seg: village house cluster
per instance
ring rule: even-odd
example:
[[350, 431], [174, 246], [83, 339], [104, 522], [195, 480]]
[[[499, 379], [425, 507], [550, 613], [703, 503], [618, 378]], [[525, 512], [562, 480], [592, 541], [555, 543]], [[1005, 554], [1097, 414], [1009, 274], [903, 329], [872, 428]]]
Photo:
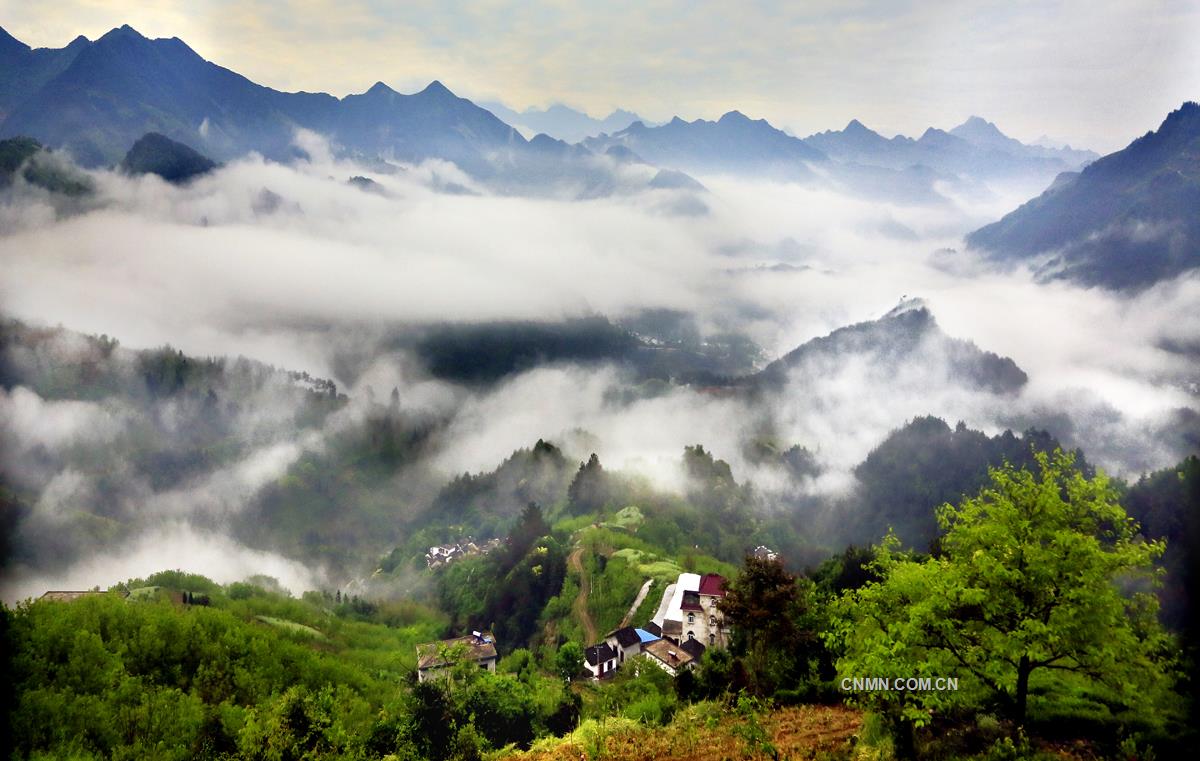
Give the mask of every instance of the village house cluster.
[[[676, 582], [666, 587], [656, 613], [644, 627], [624, 626], [608, 633], [603, 640], [586, 648], [582, 668], [595, 679], [608, 678], [629, 661], [639, 656], [673, 676], [694, 667], [708, 647], [726, 648], [731, 634], [716, 603], [725, 596], [724, 578], [717, 574], [681, 573]], [[474, 662], [481, 668], [494, 672], [498, 658], [495, 639], [491, 632], [474, 631], [469, 635], [439, 642], [425, 643], [417, 646], [419, 681], [423, 682], [437, 675], [448, 673], [448, 667], [458, 662]]]
[[470, 538], [451, 544], [431, 546], [425, 555], [428, 569], [434, 569], [450, 563], [460, 558], [472, 555], [483, 554], [489, 552], [501, 543], [499, 539], [492, 539], [478, 544]]
[[695, 665], [708, 647], [726, 648], [730, 633], [717, 603], [725, 594], [723, 576], [712, 574], [681, 573], [675, 583], [667, 586], [656, 614], [643, 628], [627, 626], [608, 633], [603, 641], [590, 646], [585, 651], [584, 667], [593, 678], [602, 679], [612, 675], [629, 659], [641, 655], [672, 676]]

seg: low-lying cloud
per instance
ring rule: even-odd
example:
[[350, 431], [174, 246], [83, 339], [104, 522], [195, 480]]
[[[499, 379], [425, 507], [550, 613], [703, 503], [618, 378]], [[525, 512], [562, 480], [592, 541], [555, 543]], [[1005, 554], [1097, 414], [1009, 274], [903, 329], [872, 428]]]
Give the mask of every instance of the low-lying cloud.
[[[887, 433], [917, 415], [933, 414], [995, 434], [1007, 427], [1043, 426], [1112, 471], [1129, 476], [1171, 463], [1182, 450], [1164, 435], [1175, 409], [1198, 407], [1195, 356], [1168, 349], [1200, 336], [1200, 276], [1185, 276], [1130, 297], [1060, 282], [1040, 283], [1028, 270], [992, 271], [959, 250], [962, 235], [1024, 200], [1000, 189], [988, 196], [930, 208], [867, 201], [804, 186], [703, 176], [708, 192], [630, 191], [585, 201], [489, 196], [452, 166], [435, 162], [385, 171], [334, 159], [316, 136], [302, 137], [310, 161], [285, 166], [247, 157], [181, 188], [151, 178], [96, 172], [97, 208], [57, 219], [43, 197], [17, 197], [0, 204], [7, 231], [0, 237], [0, 298], [11, 317], [119, 337], [126, 347], [174, 346], [194, 355], [243, 355], [335, 380], [355, 398], [345, 416], [353, 416], [370, 388], [381, 397], [398, 386], [404, 415], [434, 419], [443, 427], [424, 465], [443, 476], [492, 468], [512, 451], [543, 437], [568, 442], [582, 428], [606, 465], [645, 472], [667, 489], [683, 484], [678, 461], [683, 445], [702, 443], [765, 493], [797, 487], [742, 455], [747, 440], [769, 436], [782, 445], [802, 444], [815, 452], [827, 475], [803, 486], [817, 493], [842, 493], [853, 486], [852, 469]], [[704, 334], [742, 332], [774, 357], [847, 324], [878, 318], [906, 296], [922, 296], [944, 332], [1013, 359], [1030, 377], [1023, 390], [1006, 396], [971, 388], [947, 375], [945, 358], [924, 349], [896, 372], [856, 358], [798, 368], [782, 391], [764, 400], [684, 386], [628, 397], [631, 378], [620, 367], [563, 364], [529, 370], [490, 388], [471, 389], [431, 378], [417, 358], [383, 339], [428, 323], [560, 319], [599, 313], [618, 321], [650, 308], [688, 312]], [[235, 514], [259, 487], [279, 477], [303, 451], [319, 449], [340, 423], [299, 437], [287, 435], [287, 403], [268, 393], [243, 405], [239, 418], [250, 455], [173, 488], [144, 488], [129, 507], [157, 519], [127, 550], [70, 566], [53, 583], [126, 577], [190, 562], [223, 578], [264, 571], [299, 589], [315, 577], [285, 559], [242, 547], [222, 535], [216, 516]], [[1, 427], [9, 472], [36, 472], [34, 451], [103, 444], [122, 435], [130, 413], [108, 403], [48, 401], [21, 386], [0, 392]], [[65, 466], [38, 475], [39, 507], [48, 516], [92, 495], [88, 476]], [[704, 214], [662, 213], [691, 199], [702, 201]], [[379, 193], [347, 183], [352, 176], [370, 176]]]

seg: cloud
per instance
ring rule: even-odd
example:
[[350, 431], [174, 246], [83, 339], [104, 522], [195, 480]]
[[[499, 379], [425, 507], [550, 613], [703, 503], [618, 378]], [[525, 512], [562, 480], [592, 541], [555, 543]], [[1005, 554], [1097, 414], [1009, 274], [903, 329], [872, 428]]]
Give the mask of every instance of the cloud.
[[0, 598], [11, 604], [28, 597], [36, 597], [51, 589], [82, 590], [99, 586], [102, 590], [114, 584], [168, 569], [201, 572], [220, 584], [243, 580], [253, 575], [263, 574], [277, 578], [283, 587], [297, 594], [305, 590], [320, 588], [324, 580], [320, 571], [273, 553], [250, 549], [221, 534], [195, 529], [182, 521], [149, 530], [123, 546], [99, 551], [58, 572], [43, 573], [27, 568], [18, 568], [6, 574], [0, 582]]
[[[1010, 209], [1018, 200], [1006, 189], [932, 208], [864, 200], [799, 185], [704, 177], [706, 215], [663, 215], [658, 192], [574, 201], [439, 192], [465, 180], [452, 165], [431, 163], [385, 171], [335, 159], [317, 135], [300, 137], [310, 159], [286, 167], [249, 156], [182, 187], [98, 171], [96, 209], [53, 220], [40, 212], [42, 200], [19, 196], [0, 207], [16, 223], [0, 236], [0, 296], [8, 313], [23, 320], [118, 336], [128, 347], [174, 346], [192, 355], [244, 355], [337, 380], [355, 399], [320, 429], [296, 431], [291, 397], [270, 386], [241, 400], [231, 427], [245, 455], [167, 484], [152, 485], [126, 462], [101, 460], [118, 493], [68, 456], [76, 446], [101, 458], [138, 422], [185, 442], [191, 414], [185, 402], [159, 401], [134, 409], [117, 402], [52, 402], [20, 384], [0, 394], [5, 473], [18, 473], [35, 492], [34, 519], [52, 527], [77, 519], [101, 495], [114, 518], [142, 517], [144, 533], [112, 540], [102, 556], [45, 579], [26, 568], [22, 583], [96, 584], [183, 564], [151, 551], [153, 536], [196, 564], [187, 569], [231, 575], [264, 571], [305, 584], [314, 582], [277, 556], [247, 549], [222, 534], [225, 525], [306, 451], [321, 451], [364, 418], [368, 386], [381, 402], [397, 386], [403, 417], [435, 430], [421, 460], [391, 483], [415, 506], [451, 474], [492, 469], [513, 451], [544, 437], [562, 443], [572, 458], [597, 451], [606, 466], [644, 473], [665, 489], [680, 489], [682, 447], [701, 443], [770, 500], [798, 486], [744, 454], [747, 441], [762, 438], [813, 450], [826, 474], [798, 488], [827, 497], [853, 488], [852, 468], [893, 429], [915, 416], [933, 414], [996, 434], [1006, 427], [1042, 426], [1116, 473], [1130, 476], [1174, 462], [1181, 450], [1168, 436], [1174, 409], [1197, 407], [1194, 358], [1171, 349], [1200, 334], [1200, 276], [1186, 276], [1131, 297], [1060, 283], [1039, 283], [1030, 272], [984, 270], [957, 249], [964, 233]], [[898, 367], [849, 356], [798, 368], [780, 393], [761, 401], [689, 387], [639, 388], [621, 367], [564, 364], [531, 369], [490, 388], [473, 389], [434, 379], [408, 348], [424, 324], [556, 319], [600, 313], [618, 320], [651, 308], [678, 309], [694, 318], [702, 339], [729, 332], [751, 336], [771, 359], [850, 323], [878, 318], [905, 296], [922, 296], [947, 334], [1014, 359], [1031, 377], [1020, 393], [1000, 397], [959, 383], [935, 344]], [[19, 375], [32, 376], [46, 356], [16, 351], [5, 358]], [[86, 344], [67, 338], [42, 350], [96, 362]], [[368, 193], [346, 183], [353, 175], [371, 176], [386, 192]], [[117, 562], [125, 556], [148, 567], [124, 572]]]

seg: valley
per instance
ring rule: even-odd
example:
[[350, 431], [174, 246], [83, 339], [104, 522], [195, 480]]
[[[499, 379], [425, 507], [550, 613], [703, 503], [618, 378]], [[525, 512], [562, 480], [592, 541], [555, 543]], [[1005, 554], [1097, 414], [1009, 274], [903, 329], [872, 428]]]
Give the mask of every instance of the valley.
[[[1007, 56], [1035, 33], [970, 19], [942, 37], [910, 34], [930, 22], [917, 9], [796, 10], [806, 20], [695, 8], [677, 26], [642, 22], [628, 34], [670, 36], [671, 47], [607, 57], [620, 43], [564, 59], [565, 42], [616, 24], [566, 23], [580, 8], [500, 13], [494, 8], [361, 7], [285, 33], [250, 10], [221, 30], [166, 9], [119, 18], [102, 2], [64, 40], [45, 45], [68, 22], [17, 9], [0, 32], [0, 629], [3, 758], [473, 761], [508, 759], [1141, 759], [1186, 757], [1197, 737], [1195, 568], [1200, 536], [1200, 110], [1193, 90], [1123, 85], [1115, 63], [1070, 72], [1107, 71], [1103, 84], [1050, 98], [1053, 77], [994, 83], [1038, 67]], [[687, 36], [719, 18], [723, 30], [761, 24], [740, 58]], [[1138, 48], [1141, 62], [1172, 54], [1187, 20], [1146, 30], [1141, 12], [1117, 25], [1170, 39]], [[1096, 32], [1051, 10], [1054, 52]], [[879, 33], [863, 50], [898, 44], [883, 64], [836, 41]], [[951, 83], [904, 39], [959, 62]], [[398, 17], [451, 14], [397, 36]], [[329, 11], [319, 4], [271, 12], [291, 20]], [[993, 13], [1025, 25], [1028, 10], [1004, 6]], [[251, 27], [264, 46], [233, 45]], [[1023, 135], [1069, 133], [1073, 143]]]

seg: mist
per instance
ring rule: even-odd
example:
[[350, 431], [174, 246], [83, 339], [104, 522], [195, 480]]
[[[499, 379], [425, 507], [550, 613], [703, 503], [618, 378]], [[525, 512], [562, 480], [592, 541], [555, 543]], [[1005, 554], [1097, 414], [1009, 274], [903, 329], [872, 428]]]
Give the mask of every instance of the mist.
[[[1199, 410], [1195, 357], [1168, 348], [1200, 334], [1200, 276], [1185, 276], [1131, 296], [1059, 282], [1040, 283], [1028, 269], [986, 269], [962, 250], [961, 236], [1025, 201], [1024, 189], [1004, 188], [934, 206], [861, 200], [818, 187], [699, 176], [707, 190], [651, 190], [616, 173], [615, 193], [585, 201], [490, 194], [444, 161], [385, 169], [338, 159], [314, 134], [298, 138], [310, 159], [285, 166], [248, 156], [183, 186], [106, 171], [91, 172], [98, 191], [88, 208], [63, 210], [27, 187], [0, 203], [0, 303], [8, 318], [119, 338], [124, 349], [171, 346], [193, 356], [242, 356], [334, 381], [351, 397], [347, 407], [303, 431], [290, 422], [292, 391], [271, 387], [240, 405], [230, 424], [246, 447], [238, 460], [169, 484], [153, 484], [133, 472], [114, 499], [145, 528], [53, 567], [24, 566], [5, 579], [2, 595], [11, 600], [55, 586], [92, 587], [171, 567], [200, 571], [221, 582], [265, 572], [296, 592], [329, 581], [325, 571], [231, 538], [229, 522], [304, 455], [328, 450], [330, 440], [368, 414], [367, 395], [397, 389], [403, 415], [437, 431], [396, 480], [415, 479], [414, 494], [463, 472], [483, 472], [541, 437], [559, 442], [572, 459], [597, 452], [606, 466], [642, 474], [666, 491], [683, 488], [680, 454], [685, 445], [704, 444], [767, 497], [798, 491], [832, 498], [854, 490], [853, 468], [890, 432], [918, 415], [934, 415], [991, 433], [1041, 426], [1116, 475], [1129, 478], [1176, 461], [1187, 449], [1167, 433], [1180, 409]], [[850, 324], [877, 319], [908, 296], [923, 299], [946, 335], [1012, 359], [1030, 378], [1018, 392], [1000, 395], [962, 382], [936, 343], [924, 343], [897, 369], [869, 353], [793, 368], [781, 390], [760, 398], [678, 383], [651, 393], [631, 393], [640, 382], [619, 364], [560, 362], [526, 369], [491, 385], [471, 386], [436, 377], [399, 337], [433, 324], [518, 320], [548, 322], [599, 314], [619, 324], [653, 308], [688, 314], [703, 337], [738, 333], [762, 348], [754, 370], [803, 343]], [[143, 412], [117, 401], [53, 401], [21, 385], [0, 394], [4, 473], [38, 494], [34, 514], [14, 533], [19, 541], [98, 500], [99, 487], [70, 464], [80, 450], [100, 450], [134, 431]], [[746, 443], [762, 437], [809, 448], [822, 466], [822, 477], [797, 483], [745, 456]], [[164, 436], [184, 436], [187, 420], [172, 434], [170, 405], [158, 404], [152, 416]], [[378, 193], [346, 183], [353, 176], [371, 177]]]

